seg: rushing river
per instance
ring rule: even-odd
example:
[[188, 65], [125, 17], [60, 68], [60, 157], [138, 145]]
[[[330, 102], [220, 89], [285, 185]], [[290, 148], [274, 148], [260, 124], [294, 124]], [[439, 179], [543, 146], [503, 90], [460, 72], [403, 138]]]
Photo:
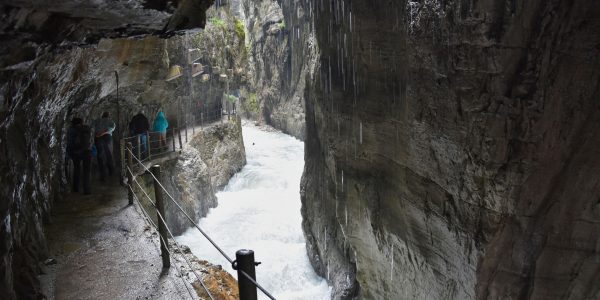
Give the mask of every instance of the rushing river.
[[[217, 194], [219, 205], [210, 211], [207, 217], [200, 220], [199, 224], [231, 258], [235, 260], [235, 251], [245, 248], [254, 250], [256, 260], [263, 263], [257, 267], [257, 281], [278, 299], [330, 299], [330, 289], [325, 280], [317, 275], [312, 268], [306, 254], [305, 241], [301, 227], [301, 221], [299, 187], [304, 164], [304, 146], [302, 142], [287, 135], [277, 132], [268, 132], [251, 125], [243, 125], [243, 135], [248, 164], [231, 179], [225, 189]], [[189, 246], [195, 255], [222, 266], [237, 278], [236, 273], [222, 256], [212, 247], [196, 229], [190, 229], [179, 237], [178, 241]], [[259, 298], [266, 299], [260, 291]]]

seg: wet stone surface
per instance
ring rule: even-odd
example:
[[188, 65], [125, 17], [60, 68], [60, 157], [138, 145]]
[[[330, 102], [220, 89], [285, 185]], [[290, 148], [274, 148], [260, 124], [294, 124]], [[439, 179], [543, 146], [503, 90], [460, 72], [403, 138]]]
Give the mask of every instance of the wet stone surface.
[[47, 228], [49, 252], [50, 258], [55, 259], [57, 264], [44, 266], [44, 274], [40, 276], [44, 293], [51, 299], [189, 299], [190, 297], [177, 270], [172, 268], [163, 274], [158, 237], [142, 218], [138, 205], [128, 206], [125, 189], [116, 182], [103, 186], [95, 186], [91, 195], [72, 194], [56, 205], [50, 225]]

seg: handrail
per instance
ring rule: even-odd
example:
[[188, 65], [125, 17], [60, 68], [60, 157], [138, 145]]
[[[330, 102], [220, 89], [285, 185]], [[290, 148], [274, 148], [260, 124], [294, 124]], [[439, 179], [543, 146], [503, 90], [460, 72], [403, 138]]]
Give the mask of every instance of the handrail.
[[[143, 214], [145, 218], [152, 226], [155, 230], [156, 230], [158, 226], [154, 223], [145, 210], [142, 205], [141, 202], [135, 193], [130, 185], [128, 185], [129, 189], [133, 192], [133, 195], [135, 199], [138, 203]], [[193, 299], [195, 298], [183, 276], [179, 277], [182, 279], [183, 283], [191, 298]], [[182, 274], [181, 269], [175, 264], [174, 264], [179, 274]], [[159, 235], [159, 237], [163, 242], [164, 243], [165, 242], [162, 237], [162, 236]], [[211, 298], [212, 300], [212, 295], [207, 290], [207, 292]], [[202, 285], [204, 287], [205, 287], [203, 283]], [[191, 267], [189, 268], [193, 270]]]
[[[175, 239], [173, 234], [168, 226], [166, 227], [175, 245], [190, 268], [190, 269], [198, 280], [211, 299], [214, 300], [214, 298], [200, 277], [196, 271], [192, 266], [191, 263], [185, 255], [184, 255], [180, 245]], [[138, 182], [135, 176], [133, 180], [142, 191], [146, 197], [146, 198], [155, 209], [157, 205], [152, 201], [150, 197], [144, 190]], [[158, 210], [157, 214], [164, 224], [166, 224], [166, 221], [162, 215]], [[138, 197], [133, 193], [140, 206], [141, 209], [144, 210]], [[127, 169], [133, 176], [133, 172], [128, 167]], [[152, 221], [155, 229], [159, 227]], [[171, 255], [172, 257], [172, 252], [169, 252]], [[128, 187], [131, 189], [131, 186]], [[182, 272], [178, 270], [180, 273]], [[161, 238], [162, 240], [162, 235]]]
[[[206, 115], [211, 116], [218, 116], [221, 112], [223, 116], [228, 114], [224, 113], [222, 109], [215, 109], [217, 110], [201, 111], [200, 110], [202, 116]], [[174, 129], [177, 130], [181, 130], [185, 129], [186, 126], [176, 126], [178, 127], [168, 128], [167, 127], [167, 131], [170, 131]], [[136, 135], [132, 136], [122, 137], [123, 140], [136, 138], [138, 136]], [[160, 131], [148, 131], [145, 133], [149, 133], [153, 134], [160, 133]], [[199, 124], [199, 120], [195, 119], [197, 120], [190, 125], [195, 125]], [[186, 123], [188, 122], [183, 122]], [[193, 124], [196, 123], [198, 124]]]
[[[196, 114], [193, 114], [191, 122], [185, 121], [179, 126], [167, 129], [167, 137], [163, 146], [157, 145], [161, 139], [155, 136], [163, 132], [157, 131], [147, 131], [141, 134], [130, 135], [121, 138], [121, 153], [124, 153], [124, 146], [127, 142], [131, 142], [137, 150], [138, 154], [133, 156], [142, 158], [141, 161], [151, 161], [153, 158], [177, 151], [176, 144], [178, 138], [179, 148], [183, 148], [182, 135], [182, 131], [184, 131], [185, 142], [188, 143], [188, 127], [191, 127], [194, 132], [197, 125], [202, 127], [214, 123], [220, 119], [222, 122], [222, 117], [228, 115], [222, 108], [220, 109], [205, 111], [200, 111], [200, 119], [196, 119]], [[145, 142], [142, 143], [139, 137], [145, 135]], [[122, 168], [120, 172], [125, 172]], [[143, 153], [140, 149], [144, 149]], [[163, 148], [165, 145], [166, 149]], [[145, 156], [145, 158], [140, 157]]]
[[[157, 181], [161, 188], [171, 200], [178, 208], [191, 223], [201, 232], [204, 237], [208, 239], [211, 244], [220, 252], [229, 263], [233, 263], [233, 260], [212, 240], [186, 212], [181, 207], [170, 194], [162, 184], [154, 175], [141, 161], [134, 157], [133, 157], [145, 170], [147, 172], [153, 177], [153, 179]], [[131, 155], [131, 150], [130, 153]]]
[[[236, 261], [232, 260], [216, 243], [183, 209], [180, 205], [150, 170], [146, 167], [142, 161], [137, 158], [128, 146], [126, 149], [131, 157], [151, 176], [161, 189], [176, 206], [178, 209], [194, 226], [213, 246], [236, 270], [250, 281], [268, 297], [271, 299], [275, 300], [274, 297], [248, 274], [243, 270], [235, 268]], [[137, 181], [137, 179], [132, 179], [140, 188], [148, 199], [153, 205], [155, 207], [150, 198]], [[135, 178], [133, 171], [128, 166], [127, 169], [133, 178]], [[158, 211], [158, 215], [165, 225], [167, 223]], [[175, 239], [170, 229], [166, 226], [166, 228], [173, 239]], [[199, 280], [204, 287], [204, 285], [200, 279]]]

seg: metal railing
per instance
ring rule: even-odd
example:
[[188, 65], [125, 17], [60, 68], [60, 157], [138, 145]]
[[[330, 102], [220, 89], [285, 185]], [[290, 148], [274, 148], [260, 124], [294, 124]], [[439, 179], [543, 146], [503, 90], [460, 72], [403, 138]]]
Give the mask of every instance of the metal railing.
[[134, 156], [144, 162], [157, 158], [162, 157], [170, 153], [177, 151], [177, 144], [180, 151], [183, 147], [183, 140], [186, 144], [189, 141], [188, 132], [191, 128], [192, 134], [195, 134], [196, 127], [210, 126], [216, 122], [223, 122], [223, 116], [236, 115], [235, 111], [227, 112], [221, 109], [207, 111], [201, 110], [191, 114], [191, 120], [184, 120], [182, 127], [168, 128], [165, 135], [165, 139], [161, 138], [161, 132], [155, 131], [151, 131], [122, 138], [120, 142], [121, 148], [121, 158], [125, 159], [125, 147], [128, 143], [132, 143]]
[[[241, 300], [253, 300], [257, 299], [257, 288], [261, 290], [268, 298], [275, 299], [267, 290], [257, 283], [255, 269], [260, 263], [254, 261], [254, 251], [243, 249], [236, 252], [236, 259], [232, 260], [200, 226], [189, 216], [175, 199], [166, 189], [160, 181], [161, 173], [159, 165], [153, 165], [149, 170], [144, 164], [144, 162], [136, 157], [131, 143], [128, 143], [125, 149], [125, 153], [127, 158], [127, 183], [129, 204], [133, 204], [134, 198], [139, 205], [145, 216], [159, 233], [161, 248], [161, 254], [164, 268], [170, 268], [170, 258], [173, 253], [169, 250], [168, 237], [170, 236], [179, 252], [195, 275], [197, 279], [211, 299], [215, 299], [191, 264], [188, 259], [181, 250], [181, 246], [176, 242], [175, 237], [167, 225], [165, 214], [165, 206], [163, 195], [177, 207], [178, 212], [182, 213], [186, 218], [212, 245], [232, 266], [238, 273], [238, 287]], [[140, 184], [134, 171], [134, 164], [141, 167], [140, 171], [152, 176], [155, 196], [155, 202], [152, 199]], [[145, 198], [156, 211], [158, 224], [154, 223], [145, 210], [139, 198], [134, 191], [134, 184], [141, 190]], [[183, 279], [190, 296], [194, 298], [186, 284], [185, 279]], [[178, 271], [181, 272], [179, 268], [175, 265]]]
[[161, 132], [149, 131], [145, 132], [145, 133], [123, 138], [121, 144], [124, 152], [124, 148], [128, 143], [132, 143], [132, 149], [134, 156], [142, 161], [147, 161], [164, 156], [169, 153], [177, 151], [177, 139], [180, 151], [183, 147], [181, 131], [179, 128], [173, 128], [167, 130], [163, 140]]
[[237, 111], [234, 109], [228, 111], [224, 109], [218, 109], [206, 111], [202, 110], [192, 113], [190, 122], [193, 128], [197, 126], [203, 127], [210, 124], [218, 121], [222, 122], [224, 116], [233, 116], [237, 115]]

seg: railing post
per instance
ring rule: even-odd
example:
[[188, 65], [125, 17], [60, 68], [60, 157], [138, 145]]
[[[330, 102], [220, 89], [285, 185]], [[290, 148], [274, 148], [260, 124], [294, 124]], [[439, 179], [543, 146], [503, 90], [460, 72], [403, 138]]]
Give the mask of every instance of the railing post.
[[125, 156], [127, 160], [127, 176], [129, 188], [128, 191], [128, 204], [131, 205], [133, 204], [133, 169], [132, 148], [132, 143], [128, 141], [127, 145], [127, 149], [125, 153]]
[[[151, 152], [152, 142], [150, 137], [150, 133], [148, 130], [146, 133], [148, 145], [148, 150], [147, 148], [148, 154], [148, 160], [151, 160]], [[141, 162], [141, 159], [140, 160]]]
[[180, 149], [182, 149], [183, 146], [182, 145], [181, 129], [179, 127], [177, 131], [178, 132], [178, 136]]
[[[121, 178], [124, 178], [124, 174], [123, 176], [124, 171], [126, 171], [127, 162], [126, 153], [126, 146], [124, 141], [126, 141], [124, 139], [120, 139], [119, 145], [120, 157], [120, 170]], [[67, 178], [69, 178], [69, 177], [67, 173]], [[67, 166], [68, 168], [68, 163]]]
[[238, 283], [240, 300], [257, 300], [257, 289], [256, 285], [242, 274], [242, 271], [249, 275], [252, 279], [256, 280], [255, 266], [254, 255], [254, 251], [250, 250], [243, 249], [236, 251], [236, 267], [238, 274]]
[[141, 153], [142, 144], [141, 143], [141, 134], [138, 134], [137, 137], [137, 158], [140, 160], [142, 160]]
[[172, 140], [173, 152], [177, 151], [176, 150], [176, 141], [175, 143], [176, 137], [175, 130], [173, 127], [172, 132]]
[[156, 204], [157, 212], [158, 230], [161, 238], [160, 242], [161, 246], [161, 254], [162, 258], [163, 268], [170, 268], [170, 256], [168, 251], [168, 247], [167, 240], [168, 242], [167, 228], [165, 223], [166, 219], [165, 208], [162, 193], [162, 188], [159, 183], [157, 179], [161, 178], [161, 173], [159, 165], [154, 165], [151, 167], [151, 171], [154, 176], [154, 187]]
[[186, 121], [185, 132], [185, 140], [187, 144], [188, 142], [188, 125]]

